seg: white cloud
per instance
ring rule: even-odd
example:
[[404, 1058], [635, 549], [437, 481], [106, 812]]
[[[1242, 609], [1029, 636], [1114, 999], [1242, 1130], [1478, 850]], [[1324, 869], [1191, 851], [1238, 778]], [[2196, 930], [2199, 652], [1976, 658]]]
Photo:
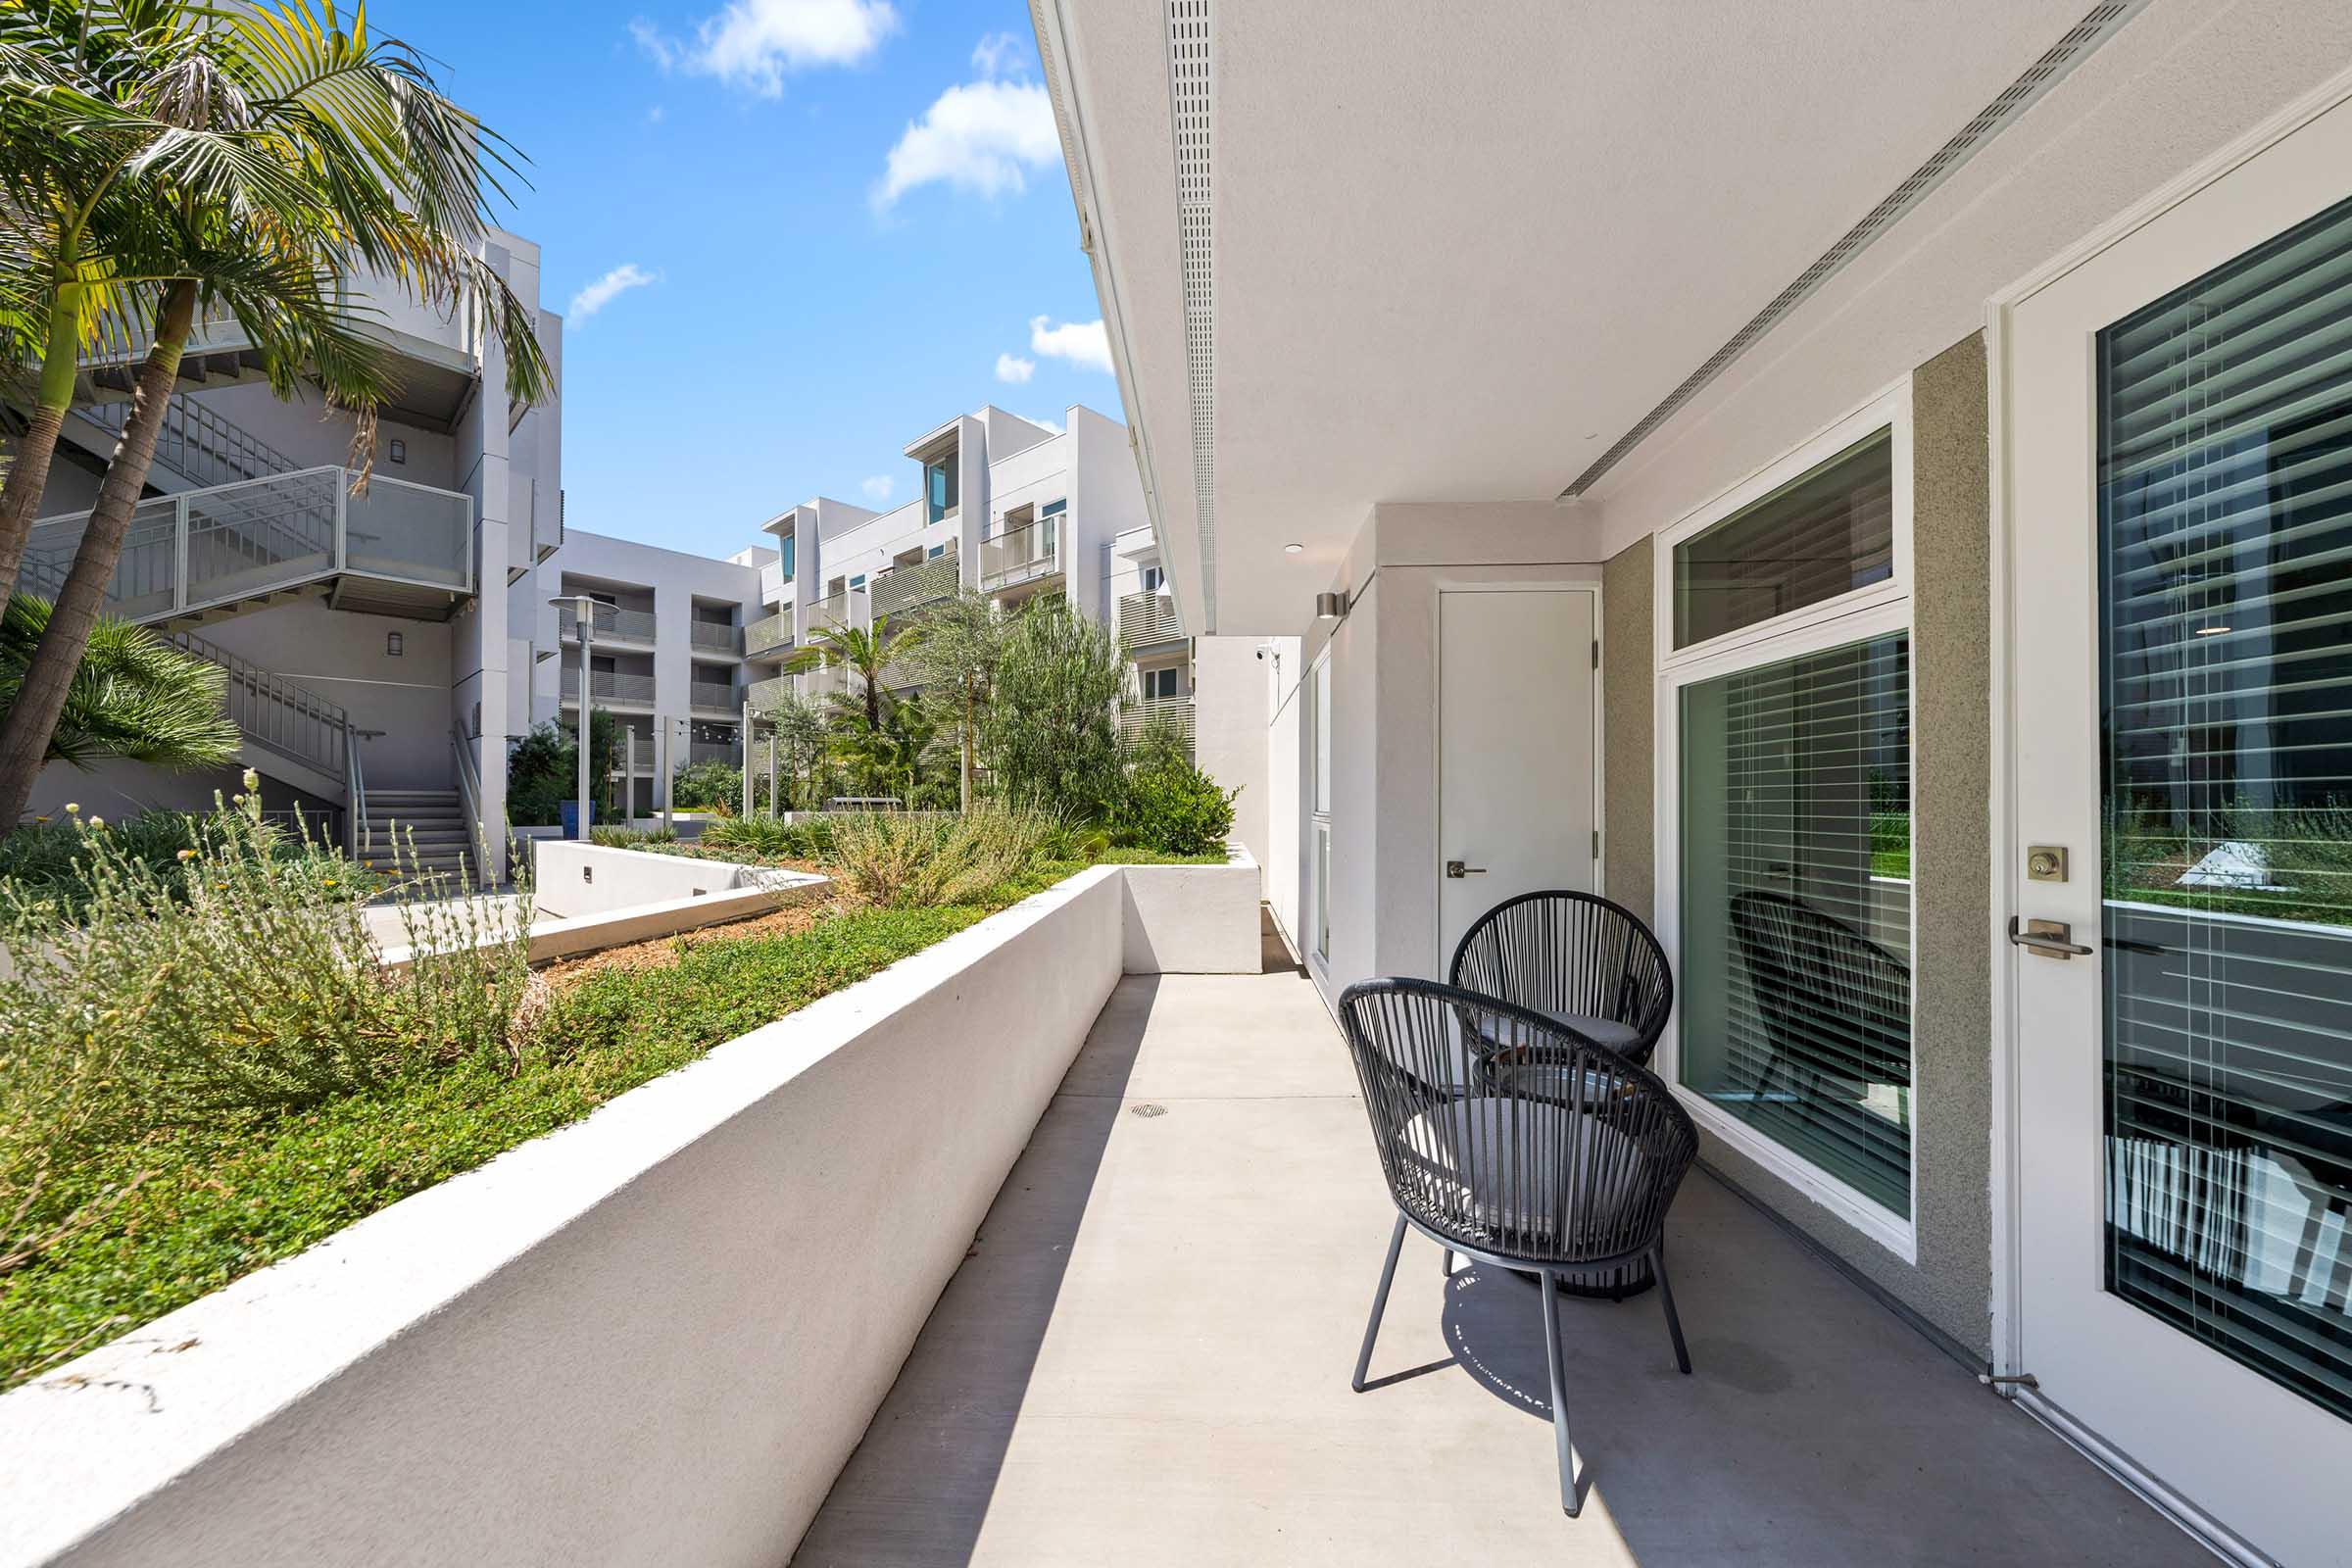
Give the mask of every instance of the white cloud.
[[600, 312], [614, 299], [626, 291], [651, 284], [658, 280], [659, 274], [646, 272], [634, 263], [625, 263], [612, 269], [575, 293], [569, 304], [568, 320], [575, 324], [583, 322]]
[[780, 97], [787, 74], [811, 67], [856, 65], [868, 58], [900, 24], [890, 0], [730, 0], [723, 10], [701, 21], [691, 42], [671, 37], [643, 18], [628, 23], [628, 30], [642, 52], [664, 72], [679, 70], [711, 76], [763, 97]]
[[883, 474], [867, 477], [861, 481], [860, 490], [870, 500], [877, 502], [886, 502], [896, 489], [896, 479], [894, 475]]
[[655, 105], [646, 112], [645, 122], [649, 125], [660, 125], [665, 119], [665, 108], [661, 105]]
[[1064, 426], [1056, 419], [1042, 416], [1024, 416], [1025, 421], [1043, 428], [1056, 435], [1064, 434]]
[[1026, 189], [1026, 170], [1046, 167], [1059, 160], [1060, 146], [1048, 94], [1038, 83], [984, 80], [950, 87], [906, 129], [889, 153], [885, 174], [872, 193], [876, 209], [887, 210], [906, 192], [924, 183], [941, 182], [990, 198]]
[[1001, 353], [996, 363], [996, 376], [999, 381], [1010, 384], [1020, 384], [1028, 382], [1032, 377], [1036, 368], [1035, 362], [1007, 353]]
[[1026, 74], [1030, 57], [1027, 45], [1021, 37], [1009, 31], [1002, 31], [985, 35], [975, 47], [971, 59], [974, 69], [984, 77], [989, 78]]
[[1099, 318], [1090, 322], [1065, 322], [1059, 325], [1049, 325], [1050, 317], [1038, 316], [1031, 319], [1031, 349], [1038, 355], [1063, 359], [1078, 367], [1109, 373], [1113, 371], [1104, 322]]

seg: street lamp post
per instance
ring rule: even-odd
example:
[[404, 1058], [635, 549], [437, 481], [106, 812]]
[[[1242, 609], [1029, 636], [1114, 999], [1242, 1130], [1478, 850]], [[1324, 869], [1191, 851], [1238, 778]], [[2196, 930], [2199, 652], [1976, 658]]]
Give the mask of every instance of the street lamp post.
[[590, 818], [592, 705], [591, 655], [595, 600], [588, 594], [553, 597], [549, 603], [560, 611], [568, 606], [576, 608], [581, 655], [578, 717], [575, 739], [578, 763], [576, 836], [581, 844], [588, 841]]

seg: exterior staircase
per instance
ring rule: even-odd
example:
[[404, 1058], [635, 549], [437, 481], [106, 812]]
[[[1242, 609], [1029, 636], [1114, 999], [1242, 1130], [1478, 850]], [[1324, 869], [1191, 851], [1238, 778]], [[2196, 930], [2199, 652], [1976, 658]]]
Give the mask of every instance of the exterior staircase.
[[457, 880], [479, 858], [469, 831], [466, 813], [458, 790], [395, 790], [363, 788], [365, 821], [360, 856], [380, 871], [392, 869], [396, 856], [402, 872], [416, 870], [438, 872]]

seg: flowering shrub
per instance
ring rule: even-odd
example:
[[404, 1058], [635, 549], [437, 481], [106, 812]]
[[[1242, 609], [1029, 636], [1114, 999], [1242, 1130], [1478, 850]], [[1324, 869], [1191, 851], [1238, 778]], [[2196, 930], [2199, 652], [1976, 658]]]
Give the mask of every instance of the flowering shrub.
[[458, 891], [416, 872], [419, 900], [402, 905], [413, 960], [398, 969], [380, 961], [360, 909], [368, 882], [331, 849], [307, 841], [289, 861], [281, 831], [264, 819], [252, 773], [245, 793], [193, 822], [192, 839], [162, 867], [117, 841], [101, 819], [73, 812], [69, 831], [81, 835], [82, 901], [64, 925], [55, 900], [0, 883], [0, 1294], [11, 1273], [101, 1217], [139, 1185], [142, 1141], [195, 1123], [253, 1126], [474, 1056], [519, 1065], [536, 1010], [527, 957], [528, 892], [512, 906], [431, 899]]

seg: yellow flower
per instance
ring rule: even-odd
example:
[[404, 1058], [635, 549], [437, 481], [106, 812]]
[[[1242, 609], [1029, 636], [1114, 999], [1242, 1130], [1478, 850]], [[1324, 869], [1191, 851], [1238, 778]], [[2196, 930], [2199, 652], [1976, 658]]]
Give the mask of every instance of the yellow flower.
[[183, 863], [196, 858], [196, 851], [183, 848], [177, 852], [177, 859]]
[[69, 815], [77, 814], [80, 809], [78, 803], [69, 802], [64, 808]]

